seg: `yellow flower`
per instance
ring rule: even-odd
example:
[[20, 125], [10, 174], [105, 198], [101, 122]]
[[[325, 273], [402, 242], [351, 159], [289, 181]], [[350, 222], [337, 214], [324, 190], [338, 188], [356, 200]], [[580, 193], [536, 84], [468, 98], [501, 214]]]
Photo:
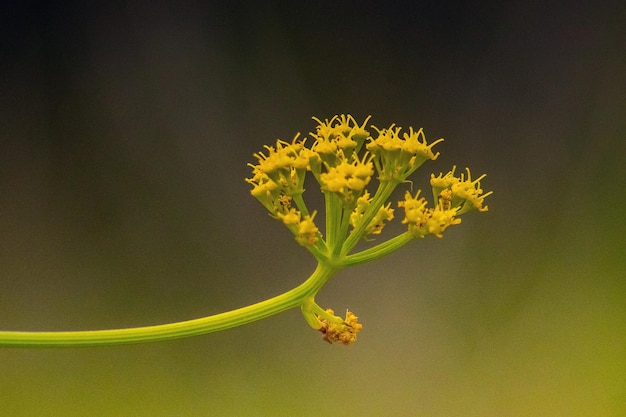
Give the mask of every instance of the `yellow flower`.
[[[363, 238], [367, 239], [368, 235], [377, 235], [381, 233], [383, 228], [384, 228], [385, 222], [391, 221], [394, 217], [394, 209], [390, 208], [391, 203], [387, 203], [386, 205], [382, 206], [370, 221], [363, 233]], [[358, 227], [362, 220], [365, 212], [369, 206], [372, 200], [368, 191], [366, 189], [362, 196], [358, 198], [356, 206], [350, 215], [350, 225], [354, 228]]]
[[444, 175], [441, 172], [436, 178], [433, 173], [431, 176], [430, 182], [432, 189], [436, 201], [441, 191], [447, 188], [451, 188], [453, 185], [458, 183], [461, 180], [453, 175], [456, 169], [456, 166], [453, 166], [452, 170]]
[[381, 233], [383, 228], [384, 228], [385, 222], [390, 221], [394, 218], [394, 209], [390, 208], [391, 204], [390, 202], [386, 205], [381, 207], [377, 213], [367, 226], [365, 230], [365, 237], [369, 235], [377, 235]]
[[295, 225], [299, 225], [301, 221], [301, 213], [294, 208], [292, 208], [286, 213], [277, 213], [277, 217], [281, 220], [282, 220], [285, 225], [290, 226]]
[[413, 172], [427, 160], [434, 160], [438, 157], [439, 153], [432, 153], [432, 147], [444, 139], [440, 139], [430, 144], [427, 143], [422, 129], [416, 132], [410, 126], [408, 134], [403, 132], [402, 139], [400, 136], [401, 128], [392, 124], [388, 129], [379, 129], [373, 126], [379, 133], [378, 138], [370, 140], [366, 147], [374, 156], [374, 161], [380, 180], [392, 180], [398, 182], [402, 182]]
[[471, 179], [471, 171], [466, 167], [467, 179], [463, 173], [458, 177], [453, 176], [456, 166], [444, 176], [441, 172], [436, 178], [432, 173], [430, 182], [435, 200], [441, 200], [443, 194], [448, 190], [449, 195], [446, 197], [449, 201], [449, 206], [457, 209], [457, 216], [473, 210], [477, 210], [482, 212], [488, 211], [488, 207], [483, 205], [484, 199], [493, 192], [484, 193], [480, 186], [480, 181], [487, 176], [484, 174], [474, 180]]
[[297, 242], [303, 246], [312, 246], [317, 243], [319, 230], [315, 224], [314, 219], [316, 212], [309, 216], [308, 215], [303, 218], [301, 212], [291, 207], [289, 210], [283, 213], [277, 213], [277, 218], [281, 220], [293, 233]]
[[[305, 147], [305, 140], [298, 141], [298, 135], [296, 135], [291, 143], [279, 140], [277, 140], [275, 147], [265, 145], [267, 155], [261, 152], [253, 154], [258, 161], [257, 165], [247, 164], [253, 168], [253, 178], [245, 180], [256, 186], [261, 185], [270, 181], [274, 182], [283, 194], [292, 195], [303, 192], [303, 184], [306, 171], [311, 169], [311, 164], [316, 162], [319, 157], [316, 153]], [[253, 191], [253, 195], [258, 198], [258, 192]]]
[[464, 200], [458, 213], [461, 214], [471, 210], [477, 210], [483, 212], [488, 210], [488, 206], [483, 206], [484, 199], [494, 192], [491, 191], [483, 195], [483, 191], [480, 187], [480, 181], [487, 176], [484, 174], [472, 181], [471, 178], [471, 174], [469, 168], [466, 168], [467, 174], [467, 179], [461, 174], [459, 183], [453, 185], [451, 188], [454, 197]]
[[445, 197], [439, 200], [439, 204], [434, 208], [427, 208], [425, 199], [419, 197], [420, 191], [418, 191], [414, 198], [408, 191], [405, 195], [405, 200], [398, 203], [399, 207], [404, 207], [405, 211], [405, 217], [401, 223], [408, 224], [408, 232], [416, 238], [420, 238], [432, 233], [439, 238], [443, 237], [443, 231], [449, 226], [461, 223], [461, 219], [457, 218], [457, 208], [450, 208], [449, 201], [445, 199], [446, 193], [441, 193]]
[[315, 224], [313, 220], [317, 212], [313, 212], [313, 214], [309, 216], [305, 216], [298, 225], [298, 230], [295, 238], [298, 243], [303, 246], [313, 246], [318, 242], [318, 238], [319, 230]]
[[360, 127], [351, 115], [343, 115], [335, 116], [329, 120], [327, 118], [324, 122], [314, 117], [313, 119], [318, 122], [316, 133], [310, 133], [317, 140], [311, 149], [319, 154], [322, 160], [329, 166], [335, 166], [339, 160], [343, 159], [351, 161], [354, 155], [359, 152], [364, 142], [369, 136], [369, 132], [363, 128], [370, 118], [369, 115]]
[[276, 183], [270, 179], [267, 175], [260, 171], [255, 169], [254, 172], [253, 178], [245, 180], [254, 186], [250, 193], [261, 202], [267, 209], [271, 213], [275, 213], [280, 206], [278, 202], [281, 194], [281, 187]]
[[407, 224], [409, 233], [415, 237], [424, 237], [425, 235], [423, 228], [429, 217], [429, 211], [426, 207], [427, 203], [424, 197], [419, 197], [421, 190], [418, 190], [414, 198], [409, 191], [406, 192], [404, 201], [399, 201], [398, 206], [404, 208], [405, 213], [405, 217], [402, 221], [403, 224]]
[[273, 177], [275, 172], [283, 170], [289, 170], [293, 168], [307, 169], [308, 161], [304, 160], [298, 158], [300, 150], [304, 148], [304, 140], [300, 142], [296, 142], [298, 135], [296, 136], [291, 144], [281, 140], [277, 140], [275, 148], [266, 144], [267, 156], [261, 152], [253, 154], [259, 162], [258, 167], [260, 171], [264, 172], [268, 176]]
[[358, 317], [351, 312], [347, 310], [345, 319], [341, 319], [340, 317], [334, 315], [334, 311], [330, 309], [325, 310], [332, 318], [319, 317], [318, 319], [320, 323], [319, 331], [322, 332], [324, 340], [330, 343], [338, 342], [345, 345], [349, 345], [355, 342], [357, 338], [357, 333], [363, 328], [362, 324], [358, 323]]
[[336, 193], [340, 195], [343, 201], [350, 203], [360, 196], [361, 193], [370, 181], [374, 171], [374, 167], [371, 161], [371, 157], [366, 154], [360, 161], [357, 157], [352, 162], [344, 161], [336, 166], [328, 168], [328, 172], [320, 174], [320, 181], [322, 186], [322, 190]]
[[429, 216], [424, 227], [428, 233], [433, 234], [438, 238], [442, 238], [444, 230], [449, 226], [459, 224], [461, 223], [461, 219], [456, 217], [457, 209], [443, 210], [439, 206], [434, 209], [429, 210]]
[[357, 199], [357, 204], [350, 216], [350, 224], [354, 229], [358, 224], [361, 220], [365, 212], [369, 206], [372, 200], [368, 191], [366, 189], [363, 194]]

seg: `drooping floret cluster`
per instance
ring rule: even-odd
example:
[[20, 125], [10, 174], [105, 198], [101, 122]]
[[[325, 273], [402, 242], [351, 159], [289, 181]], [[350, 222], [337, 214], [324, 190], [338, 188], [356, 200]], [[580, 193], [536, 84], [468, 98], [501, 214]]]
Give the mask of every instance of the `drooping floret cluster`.
[[335, 316], [333, 309], [327, 309], [326, 312], [330, 317], [324, 317], [318, 316], [319, 326], [320, 326], [318, 330], [323, 334], [323, 340], [331, 344], [335, 342], [338, 342], [345, 345], [349, 345], [355, 342], [357, 337], [357, 333], [364, 327], [358, 321], [358, 317], [350, 311], [347, 311], [345, 319]]

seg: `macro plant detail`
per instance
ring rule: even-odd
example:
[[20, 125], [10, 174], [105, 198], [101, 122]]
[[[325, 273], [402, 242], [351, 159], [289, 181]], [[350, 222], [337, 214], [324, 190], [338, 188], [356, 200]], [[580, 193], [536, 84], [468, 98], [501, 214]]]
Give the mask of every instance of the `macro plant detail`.
[[[181, 322], [135, 328], [58, 332], [34, 332], [0, 331], [0, 346], [89, 346], [136, 343], [180, 338], [223, 330], [259, 320], [289, 309], [299, 307], [308, 325], [321, 332], [324, 341], [348, 345], [354, 342], [362, 326], [353, 312], [347, 311], [344, 318], [336, 315], [332, 309], [324, 309], [315, 302], [315, 296], [335, 273], [345, 268], [374, 260], [393, 252], [413, 240], [431, 235], [441, 238], [448, 227], [461, 224], [461, 215], [471, 211], [485, 212], [489, 209], [483, 202], [492, 192], [484, 193], [480, 183], [485, 174], [473, 179], [469, 168], [457, 176], [455, 166], [449, 172], [431, 176], [432, 206], [420, 191], [406, 191], [403, 200], [393, 203], [389, 199], [393, 191], [401, 184], [411, 183], [407, 178], [424, 163], [440, 156], [432, 149], [444, 139], [428, 143], [422, 129], [405, 131], [392, 124], [389, 128], [366, 127], [369, 117], [359, 125], [351, 115], [340, 115], [323, 121], [314, 117], [318, 125], [308, 138], [301, 139], [298, 133], [290, 143], [279, 139], [274, 146], [265, 146], [263, 151], [254, 154], [257, 163], [249, 164], [253, 174], [245, 180], [252, 186], [251, 193], [267, 210], [271, 217], [284, 224], [293, 235], [296, 242], [310, 252], [317, 261], [317, 267], [308, 279], [298, 286], [273, 298], [220, 314]], [[304, 198], [305, 186], [320, 189], [324, 199], [324, 216], [308, 207]], [[401, 223], [407, 226], [404, 232], [379, 242], [383, 228], [396, 217], [396, 210], [402, 210]], [[370, 245], [365, 249], [355, 250], [360, 241]]]

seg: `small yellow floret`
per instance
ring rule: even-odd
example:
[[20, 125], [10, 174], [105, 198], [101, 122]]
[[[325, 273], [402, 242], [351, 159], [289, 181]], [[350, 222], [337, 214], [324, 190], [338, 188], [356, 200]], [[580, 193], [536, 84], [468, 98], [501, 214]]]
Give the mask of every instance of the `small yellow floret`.
[[300, 222], [298, 226], [298, 232], [295, 237], [298, 243], [303, 246], [312, 246], [316, 244], [318, 240], [318, 236], [319, 230], [315, 224], [314, 219], [316, 212], [315, 212], [310, 216], [305, 216]]
[[487, 176], [484, 174], [472, 181], [471, 178], [471, 174], [469, 168], [466, 168], [467, 175], [467, 179], [461, 174], [459, 182], [451, 187], [452, 192], [454, 196], [465, 201], [464, 202], [460, 212], [466, 212], [475, 209], [482, 212], [488, 211], [488, 206], [483, 206], [484, 199], [493, 193], [489, 192], [483, 195], [483, 191], [480, 187], [480, 181]]
[[428, 233], [432, 234], [439, 238], [443, 238], [443, 233], [448, 226], [459, 224], [461, 223], [461, 219], [456, 217], [456, 209], [448, 210], [443, 210], [438, 207], [433, 210], [429, 210], [429, 217], [426, 222], [425, 227]]
[[292, 208], [286, 213], [277, 213], [277, 217], [281, 220], [282, 220], [284, 224], [288, 226], [291, 225], [296, 225], [300, 224], [301, 220], [301, 213], [294, 208]]
[[275, 148], [266, 145], [267, 155], [261, 152], [253, 154], [259, 162], [258, 166], [260, 170], [270, 176], [277, 171], [285, 169], [290, 170], [291, 168], [302, 169], [306, 169], [308, 165], [308, 159], [300, 157], [300, 152], [305, 149], [304, 144], [305, 140], [298, 142], [297, 139], [299, 135], [296, 135], [291, 144], [281, 140], [277, 140]]
[[[275, 147], [269, 146], [264, 147], [267, 153], [260, 152], [253, 154], [259, 163], [255, 165], [249, 164], [253, 170], [253, 177], [245, 180], [257, 187], [258, 187], [270, 182], [274, 183], [276, 187], [280, 189], [277, 194], [295, 195], [303, 192], [304, 177], [307, 171], [310, 170], [312, 165], [317, 166], [319, 157], [316, 153], [305, 147], [305, 139], [298, 141], [298, 135], [296, 135], [291, 143], [286, 142], [278, 139]], [[258, 198], [267, 198], [262, 189], [257, 191], [253, 189], [252, 194]], [[267, 202], [261, 201], [267, 208], [268, 206]]]
[[363, 124], [359, 126], [351, 115], [343, 115], [335, 116], [331, 120], [326, 119], [324, 122], [314, 117], [313, 119], [318, 122], [316, 133], [310, 133], [317, 140], [311, 149], [319, 153], [321, 158], [330, 166], [336, 165], [338, 159], [342, 158], [350, 161], [355, 154], [359, 151], [364, 142], [369, 136], [369, 132], [363, 128], [371, 117], [367, 117]]
[[320, 325], [319, 331], [322, 332], [324, 340], [330, 343], [338, 342], [345, 345], [349, 345], [355, 342], [357, 338], [357, 333], [363, 328], [362, 324], [358, 323], [358, 317], [348, 310], [344, 321], [339, 317], [334, 315], [334, 311], [330, 308], [325, 311], [334, 318], [330, 320], [319, 317]]
[[418, 191], [414, 198], [408, 191], [405, 195], [405, 200], [398, 203], [399, 207], [404, 207], [405, 213], [405, 217], [401, 223], [408, 224], [408, 230], [414, 237], [419, 238], [426, 236], [428, 234], [433, 234], [439, 238], [443, 237], [443, 232], [448, 226], [461, 223], [461, 219], [457, 218], [457, 208], [449, 208], [449, 200], [442, 198], [435, 209], [426, 207], [426, 201], [423, 197], [419, 197], [420, 191]]
[[399, 207], [403, 207], [405, 211], [405, 217], [402, 221], [403, 224], [414, 224], [419, 226], [423, 224], [426, 211], [426, 207], [427, 203], [425, 198], [419, 196], [422, 190], [418, 190], [414, 198], [409, 191], [406, 192], [404, 201], [399, 201], [398, 204]]
[[374, 216], [365, 230], [365, 236], [372, 235], [377, 235], [381, 233], [385, 225], [385, 222], [391, 221], [394, 217], [394, 209], [390, 208], [391, 203], [389, 203], [381, 207], [375, 216]]
[[357, 199], [357, 204], [350, 216], [350, 224], [354, 229], [358, 224], [361, 220], [365, 212], [369, 206], [372, 200], [368, 191], [366, 189], [363, 194]]
[[463, 173], [458, 177], [454, 176], [455, 167], [444, 175], [441, 173], [436, 177], [432, 173], [430, 181], [435, 199], [441, 201], [445, 193], [445, 198], [448, 199], [450, 208], [457, 208], [458, 210], [456, 215], [460, 215], [472, 210], [484, 211], [488, 211], [488, 207], [483, 205], [484, 199], [493, 193], [489, 192], [484, 194], [480, 186], [480, 180], [486, 177], [485, 173], [475, 180], [471, 180], [471, 171], [466, 167], [467, 179]]
[[458, 183], [461, 180], [453, 175], [456, 169], [456, 166], [453, 166], [452, 170], [445, 174], [441, 173], [436, 177], [433, 173], [431, 176], [430, 183], [434, 190], [435, 189], [442, 190], [446, 188], [449, 188]]
[[439, 155], [439, 153], [433, 153], [432, 147], [444, 139], [440, 139], [430, 144], [427, 143], [422, 129], [415, 132], [411, 126], [408, 133], [403, 133], [402, 137], [400, 137], [401, 128], [392, 124], [388, 129], [379, 129], [373, 126], [379, 133], [378, 138], [370, 140], [366, 147], [374, 156], [374, 162], [380, 178], [384, 180], [391, 180], [402, 182], [413, 172], [427, 160], [435, 160]]
[[328, 172], [320, 174], [320, 180], [323, 190], [340, 194], [344, 201], [353, 201], [354, 195], [360, 195], [370, 181], [374, 171], [374, 167], [370, 156], [364, 154], [363, 160], [355, 159], [353, 162], [343, 161], [335, 167], [329, 167]]

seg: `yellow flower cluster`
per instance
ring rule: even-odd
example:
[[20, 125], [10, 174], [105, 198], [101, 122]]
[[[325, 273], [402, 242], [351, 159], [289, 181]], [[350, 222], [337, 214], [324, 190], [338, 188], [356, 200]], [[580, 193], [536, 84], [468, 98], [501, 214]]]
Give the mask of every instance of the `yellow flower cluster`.
[[[371, 126], [378, 134], [374, 139], [365, 127], [369, 117], [360, 126], [351, 115], [340, 115], [323, 121], [314, 118], [318, 123], [315, 133], [309, 133], [314, 142], [308, 147], [305, 139], [299, 140], [297, 134], [291, 143], [278, 140], [275, 146], [265, 146], [265, 151], [254, 154], [258, 164], [250, 164], [253, 176], [247, 180], [253, 187], [251, 193], [265, 206], [272, 216], [282, 221], [292, 232], [302, 246], [319, 246], [322, 235], [314, 221], [315, 213], [310, 214], [302, 197], [306, 173], [312, 172], [326, 198], [326, 226], [333, 231], [333, 235], [345, 240], [349, 225], [362, 238], [379, 234], [387, 222], [394, 218], [393, 210], [386, 201], [396, 185], [407, 181], [407, 177], [426, 161], [438, 159], [439, 152], [433, 152], [433, 147], [444, 139], [428, 143], [422, 129], [416, 131], [411, 128], [406, 132], [393, 124], [384, 130]], [[417, 194], [413, 197], [408, 192], [399, 206], [405, 209], [404, 223], [408, 225], [410, 234], [416, 238], [431, 234], [440, 237], [448, 226], [460, 223], [459, 215], [471, 210], [486, 211], [483, 201], [490, 193], [484, 194], [479, 184], [484, 175], [472, 181], [469, 169], [466, 176], [454, 177], [454, 168], [449, 173], [430, 177], [436, 207], [427, 209], [425, 199]], [[374, 176], [379, 182], [379, 189], [373, 198], [366, 188]]]
[[323, 339], [329, 343], [339, 342], [345, 345], [349, 345], [355, 342], [357, 338], [357, 334], [362, 328], [362, 324], [358, 323], [358, 316], [347, 310], [345, 319], [341, 319], [340, 317], [334, 316], [334, 311], [328, 308], [325, 312], [334, 317], [330, 319], [319, 317], [318, 318], [320, 326], [318, 330], [323, 334]]
[[355, 158], [351, 163], [343, 159], [337, 166], [328, 166], [328, 172], [320, 174], [320, 181], [322, 185], [322, 190], [336, 193], [341, 197], [343, 201], [349, 204], [353, 202], [355, 197], [360, 195], [370, 181], [374, 171], [374, 167], [371, 161], [371, 157], [367, 155], [361, 160]]
[[363, 128], [371, 117], [367, 117], [363, 124], [359, 126], [351, 115], [342, 115], [340, 116], [335, 116], [329, 120], [327, 119], [323, 122], [319, 119], [313, 118], [318, 124], [316, 129], [316, 133], [310, 133], [315, 140], [312, 150], [318, 153], [323, 161], [329, 166], [334, 166], [338, 165], [338, 160], [344, 160], [351, 161], [354, 154], [358, 153], [366, 139], [370, 137], [369, 132]]
[[[365, 236], [380, 234], [384, 226], [385, 222], [390, 221], [394, 218], [394, 209], [390, 208], [391, 203], [387, 203], [386, 205], [382, 206], [372, 219], [365, 229]], [[370, 196], [369, 192], [366, 190], [364, 194], [358, 199], [357, 204], [350, 216], [350, 223], [354, 228], [359, 224], [367, 209], [370, 205], [373, 199]]]
[[378, 138], [367, 144], [366, 148], [373, 154], [379, 156], [375, 159], [380, 179], [385, 179], [397, 181], [399, 183], [405, 181], [408, 176], [427, 160], [434, 160], [438, 157], [439, 153], [433, 153], [431, 148], [435, 145], [443, 141], [441, 138], [431, 144], [427, 144], [422, 128], [416, 132], [410, 127], [408, 133], [403, 133], [402, 138], [400, 136], [401, 128], [392, 125], [387, 129], [380, 130], [375, 127], [379, 134]]
[[[313, 216], [309, 216], [303, 201], [299, 198], [304, 191], [305, 173], [310, 171], [320, 185], [322, 192], [336, 195], [343, 203], [343, 209], [353, 210], [375, 172], [372, 154], [366, 153], [359, 158], [358, 154], [370, 133], [363, 128], [369, 119], [359, 126], [351, 115], [340, 115], [324, 121], [315, 119], [318, 123], [316, 132], [309, 135], [315, 140], [310, 149], [305, 146], [305, 140], [299, 140], [297, 135], [291, 143], [278, 140], [275, 147], [265, 146], [266, 153], [259, 152], [253, 155], [259, 162], [255, 165], [251, 164], [253, 177], [245, 180], [254, 186], [250, 193], [261, 202], [273, 216], [283, 221], [293, 232], [298, 242], [306, 246], [317, 244], [319, 231], [313, 222]], [[369, 228], [373, 231], [382, 229], [382, 216], [378, 216], [376, 228]], [[297, 207], [293, 209], [294, 198]]]
[[401, 223], [408, 224], [410, 233], [415, 237], [423, 237], [428, 234], [432, 234], [440, 238], [443, 237], [443, 232], [448, 226], [460, 224], [462, 220], [458, 216], [470, 210], [487, 211], [488, 207], [483, 205], [484, 198], [492, 193], [483, 194], [479, 181], [486, 176], [484, 175], [473, 181], [468, 167], [466, 179], [462, 173], [459, 178], [454, 176], [455, 167], [445, 175], [441, 174], [436, 177], [432, 173], [430, 181], [434, 198], [437, 204], [434, 208], [427, 208], [426, 198], [420, 197], [420, 190], [413, 196], [407, 191], [404, 201], [398, 203], [399, 207], [403, 207], [405, 211], [405, 217]]
[[254, 185], [251, 194], [256, 198], [274, 215], [279, 212], [288, 211], [291, 196], [303, 193], [304, 176], [311, 164], [311, 159], [318, 158], [317, 154], [304, 146], [305, 140], [298, 141], [298, 134], [291, 143], [279, 140], [276, 143], [276, 147], [266, 146], [267, 155], [260, 152], [254, 154], [258, 161], [257, 165], [248, 164], [253, 170], [253, 177], [245, 180]]
[[420, 238], [429, 234], [433, 234], [438, 237], [443, 237], [443, 232], [448, 226], [461, 223], [461, 219], [455, 217], [456, 213], [456, 209], [446, 209], [445, 203], [437, 205], [435, 208], [428, 208], [427, 203], [425, 198], [419, 196], [419, 190], [414, 197], [407, 190], [404, 201], [398, 203], [399, 207], [403, 207], [405, 211], [405, 217], [401, 223], [407, 224], [409, 233], [416, 238]]
[[489, 192], [484, 194], [480, 186], [480, 181], [487, 176], [484, 174], [472, 181], [469, 168], [466, 168], [467, 178], [462, 174], [458, 177], [453, 176], [457, 166], [444, 175], [441, 173], [436, 177], [432, 173], [430, 181], [435, 201], [441, 198], [441, 193], [447, 189], [451, 191], [450, 205], [453, 207], [458, 207], [457, 215], [463, 214], [472, 210], [477, 210], [481, 212], [488, 211], [488, 206], [483, 206], [484, 199], [493, 193]]
[[303, 219], [301, 212], [294, 208], [290, 208], [287, 213], [277, 212], [277, 216], [293, 233], [297, 242], [303, 246], [313, 245], [317, 244], [319, 231], [313, 220], [316, 214], [316, 211], [311, 215], [306, 215]]

